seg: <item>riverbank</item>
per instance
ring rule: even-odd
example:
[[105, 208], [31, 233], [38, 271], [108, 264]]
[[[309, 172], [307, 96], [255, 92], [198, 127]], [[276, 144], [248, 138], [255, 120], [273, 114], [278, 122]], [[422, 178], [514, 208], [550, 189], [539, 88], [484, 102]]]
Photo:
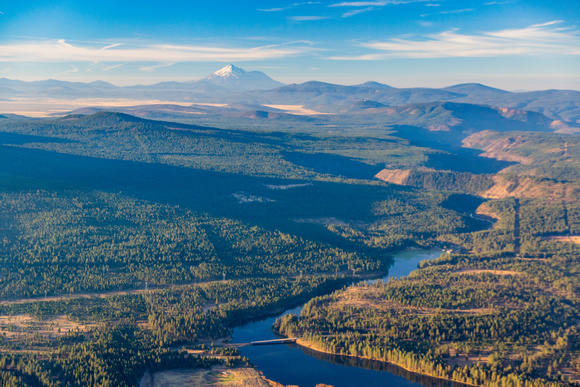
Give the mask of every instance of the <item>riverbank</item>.
[[[443, 380], [449, 387], [459, 383], [474, 386], [530, 385], [548, 387], [565, 387], [575, 382], [574, 358], [569, 356], [569, 347], [563, 344], [576, 339], [577, 311], [573, 308], [575, 295], [558, 284], [555, 278], [573, 282], [570, 274], [562, 269], [557, 273], [554, 263], [573, 265], [575, 256], [571, 253], [567, 258], [553, 257], [545, 261], [523, 261], [514, 257], [483, 257], [475, 255], [445, 258], [399, 280], [389, 281], [371, 286], [364, 284], [353, 286], [326, 297], [320, 297], [305, 305], [301, 313], [282, 317], [274, 324], [274, 329], [287, 336], [298, 337], [296, 348], [311, 356], [339, 364], [400, 368], [428, 378]], [[554, 277], [547, 281], [545, 275], [548, 270], [554, 270]], [[553, 359], [561, 359], [565, 366], [555, 363]]]
[[[414, 249], [412, 248], [398, 253], [395, 261], [396, 265], [393, 266], [386, 277], [382, 278], [383, 282], [389, 279], [406, 277], [413, 271], [418, 268], [418, 264], [424, 260], [430, 260], [438, 257], [445, 250], [434, 249], [430, 250]], [[381, 363], [400, 368], [400, 369], [412, 374], [419, 375], [443, 382], [451, 382], [466, 386], [477, 386], [474, 384], [466, 383], [455, 379], [436, 376], [431, 373], [418, 369], [411, 368], [399, 363], [366, 356], [358, 356], [346, 354], [335, 353], [320, 347], [315, 343], [299, 337], [296, 342], [296, 345], [321, 354], [360, 360], [368, 360]], [[275, 332], [277, 335], [286, 336], [279, 332]]]
[[[355, 358], [343, 358], [329, 354], [317, 356], [314, 352], [304, 346], [293, 345], [257, 346], [248, 346], [240, 348], [242, 355], [249, 359], [266, 377], [286, 385], [313, 386], [317, 384], [333, 385], [339, 387], [358, 385], [364, 379], [366, 387], [381, 387], [386, 385], [397, 386], [407, 386], [452, 387], [451, 383], [444, 380], [436, 380], [431, 377], [409, 372], [392, 364], [367, 360], [359, 361]], [[393, 264], [389, 267], [387, 276], [373, 276], [377, 280], [386, 281], [390, 278], [397, 278], [406, 276], [416, 268], [421, 261], [434, 259], [440, 256], [443, 251], [439, 248], [430, 249], [409, 249], [393, 254]], [[234, 328], [232, 343], [245, 343], [256, 340], [274, 339], [278, 337], [271, 329], [276, 320], [276, 316], [262, 321], [258, 321]], [[298, 307], [277, 316], [279, 318], [287, 314], [300, 314], [302, 307]], [[358, 276], [353, 282], [375, 282], [367, 278], [362, 278]]]
[[467, 383], [450, 378], [443, 378], [432, 374], [409, 368], [395, 362], [383, 360], [365, 356], [356, 356], [344, 354], [335, 353], [321, 348], [314, 343], [304, 339], [300, 338], [296, 340], [296, 345], [303, 347], [315, 352], [336, 356], [342, 356], [355, 359], [364, 360], [370, 360], [383, 363], [392, 365], [400, 368], [408, 372], [429, 377], [437, 380], [458, 383], [465, 386], [478, 386], [476, 385]]

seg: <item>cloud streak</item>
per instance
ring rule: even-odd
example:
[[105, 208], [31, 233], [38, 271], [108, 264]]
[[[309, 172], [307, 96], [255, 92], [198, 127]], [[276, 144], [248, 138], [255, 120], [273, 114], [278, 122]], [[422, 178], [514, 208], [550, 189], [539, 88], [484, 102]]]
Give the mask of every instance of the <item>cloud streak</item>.
[[297, 22], [308, 21], [315, 21], [329, 19], [329, 16], [292, 16], [287, 18], [289, 19], [289, 20]]
[[580, 31], [568, 28], [562, 28], [557, 26], [562, 21], [552, 21], [547, 23], [532, 25], [524, 28], [485, 32], [478, 34], [463, 34], [453, 30], [427, 35], [415, 40], [399, 38], [381, 42], [367, 42], [359, 43], [360, 46], [377, 51], [372, 53], [356, 56], [331, 57], [330, 59], [343, 60], [377, 60], [393, 58], [424, 58], [477, 57], [522, 56], [553, 55], [580, 55]]
[[26, 62], [45, 63], [82, 62], [152, 62], [163, 63], [223, 61], [250, 61], [288, 57], [304, 54], [315, 50], [311, 45], [295, 44], [245, 48], [192, 45], [157, 44], [134, 46], [118, 43], [112, 44], [102, 47], [86, 44], [71, 44], [63, 40], [43, 40], [12, 43], [0, 43], [0, 62]]
[[344, 2], [332, 4], [327, 7], [382, 7], [388, 5], [393, 5], [414, 3], [418, 2], [433, 1], [431, 0], [391, 0], [387, 1], [364, 1]]
[[346, 12], [341, 16], [344, 18], [349, 17], [362, 13], [372, 11], [376, 9], [376, 7], [366, 7], [368, 8], [364, 8], [354, 9], [350, 11]]
[[461, 9], [445, 11], [440, 11], [439, 14], [455, 14], [468, 12], [472, 12], [475, 10], [472, 8], [464, 8], [466, 9]]
[[124, 63], [120, 63], [122, 64], [119, 64], [108, 66], [102, 69], [104, 71], [109, 71], [120, 67], [124, 65]]
[[293, 8], [298, 7], [305, 5], [313, 5], [320, 4], [320, 2], [302, 2], [298, 3], [294, 3], [284, 7], [279, 7], [263, 9], [257, 9], [257, 11], [266, 12], [277, 12], [289, 10]]
[[346, 18], [362, 13], [372, 11], [379, 9], [388, 5], [394, 5], [414, 3], [421, 2], [432, 1], [434, 0], [388, 0], [386, 1], [355, 1], [336, 3], [328, 5], [328, 7], [333, 8], [340, 7], [353, 8], [353, 9], [342, 14], [342, 18]]
[[139, 68], [140, 71], [150, 72], [154, 72], [156, 69], [161, 68], [168, 67], [172, 66], [176, 64], [175, 62], [172, 63], [160, 64], [152, 66], [144, 67]]
[[63, 75], [75, 73], [80, 71], [76, 66], [72, 66], [71, 64], [71, 68], [68, 70], [62, 72], [58, 74], [55, 75], [57, 76], [61, 76]]
[[291, 6], [289, 7], [280, 7], [276, 8], [262, 9], [257, 9], [258, 11], [265, 12], [276, 12], [288, 10], [292, 8]]

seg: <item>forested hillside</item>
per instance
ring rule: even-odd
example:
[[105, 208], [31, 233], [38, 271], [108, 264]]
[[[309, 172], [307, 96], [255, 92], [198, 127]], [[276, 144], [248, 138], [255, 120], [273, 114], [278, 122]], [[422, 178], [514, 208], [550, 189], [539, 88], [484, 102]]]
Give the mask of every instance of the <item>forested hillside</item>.
[[[504, 122], [501, 132], [471, 132], [489, 126], [466, 122], [450, 127], [453, 133], [414, 126], [346, 127], [362, 117], [355, 113], [339, 130], [277, 131], [267, 124], [254, 131], [155, 121], [110, 112], [37, 120], [12, 117], [0, 120], [0, 350], [0, 379], [5, 386], [136, 386], [145, 371], [206, 366], [214, 363], [247, 364], [227, 342], [232, 328], [246, 321], [270, 315], [313, 299], [299, 316], [284, 318], [276, 327], [283, 335], [301, 335], [303, 344], [331, 352], [391, 361], [411, 370], [474, 384], [501, 385], [561, 385], [577, 378], [578, 246], [570, 243], [580, 231], [580, 205], [577, 200], [577, 157], [575, 135], [547, 133], [543, 117], [520, 115], [520, 130], [531, 116], [534, 132], [505, 132], [507, 118], [500, 111], [449, 104], [418, 105], [414, 122], [404, 109], [384, 113], [408, 119], [407, 126], [430, 120], [445, 126], [466, 109], [476, 109], [491, 122]], [[455, 249], [455, 254], [445, 255], [403, 280], [340, 289], [354, 278], [377, 278], [388, 271], [392, 251], [435, 246]]]
[[[299, 316], [289, 315], [277, 321], [275, 328], [284, 335], [301, 337], [299, 343], [320, 351], [387, 361], [413, 371], [475, 385], [500, 386], [551, 386], [577, 383], [580, 370], [578, 319], [579, 315], [580, 268], [578, 259], [580, 252], [578, 242], [580, 215], [578, 196], [565, 194], [573, 184], [561, 180], [562, 192], [546, 195], [546, 191], [530, 198], [509, 197], [487, 201], [479, 206], [475, 216], [496, 220], [492, 229], [473, 232], [438, 235], [437, 240], [463, 247], [463, 254], [445, 254], [433, 262], [425, 261], [407, 278], [371, 285], [364, 283], [309, 301]], [[532, 154], [534, 158], [550, 160], [551, 149], [542, 148]], [[571, 156], [562, 162], [570, 163], [570, 176], [575, 175], [577, 158]], [[458, 184], [454, 189], [466, 186]]]

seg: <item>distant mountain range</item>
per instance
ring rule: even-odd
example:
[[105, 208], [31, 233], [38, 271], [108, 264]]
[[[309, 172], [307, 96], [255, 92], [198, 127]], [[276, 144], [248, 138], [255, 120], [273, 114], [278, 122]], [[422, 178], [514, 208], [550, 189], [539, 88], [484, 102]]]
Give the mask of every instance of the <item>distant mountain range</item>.
[[267, 105], [300, 105], [320, 112], [337, 114], [357, 110], [377, 109], [411, 104], [449, 101], [531, 111], [541, 113], [550, 119], [575, 124], [580, 123], [580, 92], [571, 90], [551, 90], [514, 93], [474, 83], [456, 85], [443, 88], [396, 88], [376, 82], [370, 82], [349, 86], [313, 81], [297, 84], [284, 85], [259, 71], [247, 71], [233, 65], [229, 65], [197, 81], [179, 82], [164, 82], [151, 85], [142, 85], [119, 87], [103, 81], [84, 83], [53, 80], [27, 82], [2, 78], [0, 82], [0, 100], [9, 100], [13, 98], [42, 98], [65, 99], [88, 98], [122, 98], [140, 100], [152, 99], [176, 102], [235, 104], [251, 105], [255, 108], [241, 110], [269, 111]]

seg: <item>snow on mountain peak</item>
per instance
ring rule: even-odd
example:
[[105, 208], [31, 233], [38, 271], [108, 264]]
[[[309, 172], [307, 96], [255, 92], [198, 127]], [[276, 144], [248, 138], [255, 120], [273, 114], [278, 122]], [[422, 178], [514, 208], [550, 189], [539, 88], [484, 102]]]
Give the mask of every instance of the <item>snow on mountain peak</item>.
[[200, 79], [201, 82], [212, 84], [232, 90], [245, 90], [270, 89], [281, 86], [284, 84], [272, 79], [262, 72], [258, 71], [247, 71], [232, 64], [231, 63], [210, 75]]
[[210, 77], [234, 77], [238, 78], [238, 77], [246, 75], [248, 73], [243, 69], [235, 66], [231, 64], [230, 64], [213, 73]]

